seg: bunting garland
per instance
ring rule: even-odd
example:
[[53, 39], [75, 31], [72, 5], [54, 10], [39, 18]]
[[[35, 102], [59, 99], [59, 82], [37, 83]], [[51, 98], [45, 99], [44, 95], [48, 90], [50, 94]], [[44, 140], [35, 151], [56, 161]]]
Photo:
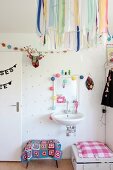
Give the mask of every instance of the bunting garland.
[[5, 70], [1, 70], [0, 73], [1, 76], [6, 74], [6, 75], [14, 71], [14, 67], [15, 69], [17, 65], [16, 63], [15, 65]]
[[[22, 52], [26, 52], [26, 48], [30, 48], [34, 51], [31, 53], [35, 53], [37, 50], [37, 54], [38, 53], [44, 57], [46, 54], [59, 53], [67, 53], [69, 51], [74, 51], [69, 49], [65, 50], [59, 50], [61, 51], [57, 50], [56, 51], [54, 50], [42, 50], [44, 51], [36, 49], [31, 47], [31, 45], [24, 47], [14, 47], [16, 46], [12, 47], [14, 46], [3, 42], [2, 44], [1, 42], [1, 47], [6, 48], [10, 50], [18, 51]], [[29, 55], [30, 59], [31, 59], [31, 58]]]
[[[70, 49], [78, 51], [83, 47], [89, 47], [95, 44], [96, 45], [99, 39], [104, 33], [108, 33], [108, 0], [70, 0], [38, 0], [37, 17], [37, 25], [38, 31], [43, 38], [43, 44], [50, 44], [50, 49]], [[71, 37], [71, 40], [69, 36], [73, 34]], [[54, 34], [54, 39], [53, 37]], [[71, 43], [74, 42], [73, 44]]]
[[[26, 55], [31, 59], [33, 67], [37, 68], [38, 66], [39, 68], [39, 60], [41, 60], [44, 56], [44, 54], [40, 51], [39, 51], [36, 49], [31, 48], [31, 46], [27, 46], [22, 48], [17, 47], [13, 47], [13, 46], [9, 44], [7, 46], [7, 44], [3, 42], [2, 44], [1, 42], [1, 45], [4, 49], [5, 47], [10, 50], [11, 49], [15, 50], [16, 51], [20, 51], [28, 54]], [[0, 71], [0, 75], [4, 75], [4, 73], [7, 74], [9, 74], [9, 72], [13, 72], [13, 68], [16, 67], [17, 64], [14, 65], [14, 66], [6, 70]]]
[[4, 84], [0, 84], [0, 89], [4, 89], [8, 88], [7, 85], [11, 85], [12, 83], [12, 81], [9, 82]]

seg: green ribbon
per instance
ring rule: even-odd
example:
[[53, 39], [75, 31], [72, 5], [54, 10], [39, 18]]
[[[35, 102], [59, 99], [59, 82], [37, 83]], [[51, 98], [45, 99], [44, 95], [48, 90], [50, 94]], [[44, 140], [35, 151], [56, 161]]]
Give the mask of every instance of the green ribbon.
[[88, 31], [87, 29], [88, 32], [93, 30], [94, 24], [94, 22], [96, 26], [96, 13], [97, 11], [96, 0], [87, 0], [88, 2], [88, 23], [87, 27]]
[[49, 7], [49, 25], [50, 27], [54, 27], [54, 0], [50, 0]]
[[60, 0], [59, 3], [59, 33], [62, 33], [60, 34], [64, 33], [64, 29], [65, 19], [65, 0]]
[[65, 0], [57, 0], [56, 12], [57, 12], [56, 22], [57, 36], [57, 45], [60, 46], [61, 46], [62, 42], [63, 35], [64, 31], [65, 19]]

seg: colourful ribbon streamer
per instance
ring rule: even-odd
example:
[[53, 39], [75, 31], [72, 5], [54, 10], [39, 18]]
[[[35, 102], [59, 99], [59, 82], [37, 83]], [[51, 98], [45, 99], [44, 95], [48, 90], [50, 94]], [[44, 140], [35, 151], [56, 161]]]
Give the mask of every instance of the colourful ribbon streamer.
[[43, 19], [44, 23], [43, 21], [44, 27], [44, 36], [43, 45], [46, 44], [46, 39], [47, 25], [47, 0], [42, 0], [43, 4]]
[[[54, 48], [62, 47], [64, 39], [64, 34], [69, 33], [69, 35], [72, 35], [71, 33], [73, 32], [75, 33], [73, 37], [71, 36], [71, 39], [67, 38], [67, 42], [69, 39], [69, 46], [66, 48], [71, 47], [73, 39], [76, 33], [76, 46], [73, 42], [73, 46], [77, 48], [77, 51], [79, 51], [81, 47], [80, 44], [84, 44], [88, 43], [92, 45], [95, 41], [97, 36], [96, 36], [98, 32], [97, 28], [99, 28], [99, 34], [105, 33], [108, 32], [108, 0], [71, 0], [73, 1], [67, 0], [37, 0], [38, 2], [37, 23], [38, 32], [42, 35], [43, 33], [44, 37], [44, 45], [46, 42], [47, 36], [51, 43], [49, 44], [54, 44]], [[40, 20], [43, 18], [43, 21]], [[82, 43], [79, 41], [82, 40]], [[42, 28], [43, 25], [43, 30]]]
[[74, 10], [75, 24], [77, 26], [79, 26], [79, 4], [78, 0], [75, 0], [74, 3]]
[[93, 31], [94, 24], [95, 26], [96, 24], [96, 14], [97, 10], [96, 5], [96, 0], [88, 0], [88, 23], [87, 27], [88, 31], [87, 29], [88, 33], [89, 31]]
[[59, 28], [59, 33], [64, 33], [64, 26], [65, 22], [64, 24], [65, 18], [65, 0], [60, 0], [59, 5], [59, 24], [58, 22], [59, 26], [58, 24]]
[[108, 0], [106, 0], [106, 9], [105, 18], [106, 26], [105, 24], [106, 30], [104, 30], [108, 33], [109, 32], [108, 29]]
[[77, 51], [81, 50], [80, 49], [80, 33], [79, 26], [77, 26]]
[[43, 12], [45, 23], [47, 20], [47, 0], [43, 0]]
[[38, 0], [38, 7], [37, 20], [37, 27], [40, 34], [41, 34], [40, 23], [41, 12], [42, 0]]
[[49, 25], [50, 27], [54, 27], [54, 0], [50, 0], [49, 7]]
[[74, 2], [74, 10], [75, 22], [76, 30], [74, 31], [77, 31], [77, 51], [79, 51], [80, 47], [80, 35], [79, 22], [79, 2], [80, 1], [76, 0]]
[[107, 31], [108, 29], [108, 0], [99, 0], [99, 31], [101, 35], [102, 33]]

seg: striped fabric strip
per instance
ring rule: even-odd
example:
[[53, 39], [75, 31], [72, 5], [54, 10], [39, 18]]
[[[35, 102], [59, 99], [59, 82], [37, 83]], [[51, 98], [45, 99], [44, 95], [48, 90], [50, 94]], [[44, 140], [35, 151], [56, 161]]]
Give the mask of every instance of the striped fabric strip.
[[42, 0], [39, 0], [38, 3], [38, 7], [37, 20], [37, 27], [40, 34], [41, 32], [40, 27], [40, 23], [41, 11]]
[[105, 20], [105, 25], [106, 29], [105, 32], [108, 32], [108, 0], [106, 0], [106, 7]]
[[88, 25], [87, 26], [88, 32], [93, 30], [94, 23], [96, 26], [96, 11], [97, 13], [96, 8], [96, 0], [88, 0]]
[[43, 5], [44, 3], [43, 10], [44, 19], [46, 22], [47, 18], [47, 0], [43, 0]]
[[64, 31], [64, 26], [65, 22], [64, 24], [65, 18], [65, 0], [60, 0], [59, 5], [59, 24], [58, 22], [59, 26], [59, 33], [63, 33]]
[[79, 24], [79, 2], [80, 1], [76, 0], [74, 2], [74, 13], [75, 21], [75, 25], [78, 26]]
[[104, 31], [105, 33], [107, 28], [108, 22], [108, 18], [107, 20], [108, 16], [108, 13], [107, 15], [108, 11], [108, 0], [101, 0], [97, 1], [99, 2], [99, 31], [101, 35]]
[[80, 33], [79, 26], [77, 26], [77, 51], [81, 50], [80, 49]]
[[52, 26], [54, 27], [54, 0], [50, 0], [49, 5], [49, 27], [53, 27]]

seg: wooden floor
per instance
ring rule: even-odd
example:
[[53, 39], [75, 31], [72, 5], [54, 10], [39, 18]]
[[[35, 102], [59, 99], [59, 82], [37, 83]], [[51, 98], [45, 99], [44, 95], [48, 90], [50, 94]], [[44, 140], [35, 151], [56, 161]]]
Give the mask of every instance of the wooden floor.
[[[53, 160], [39, 160], [37, 161], [32, 161], [30, 162], [28, 167], [27, 170], [73, 170], [73, 169], [72, 165], [71, 160], [62, 160], [58, 161], [58, 167], [59, 165], [58, 169], [56, 166], [56, 162]], [[17, 162], [0, 162], [0, 170], [26, 170], [25, 165], [21, 164], [23, 163]]]

